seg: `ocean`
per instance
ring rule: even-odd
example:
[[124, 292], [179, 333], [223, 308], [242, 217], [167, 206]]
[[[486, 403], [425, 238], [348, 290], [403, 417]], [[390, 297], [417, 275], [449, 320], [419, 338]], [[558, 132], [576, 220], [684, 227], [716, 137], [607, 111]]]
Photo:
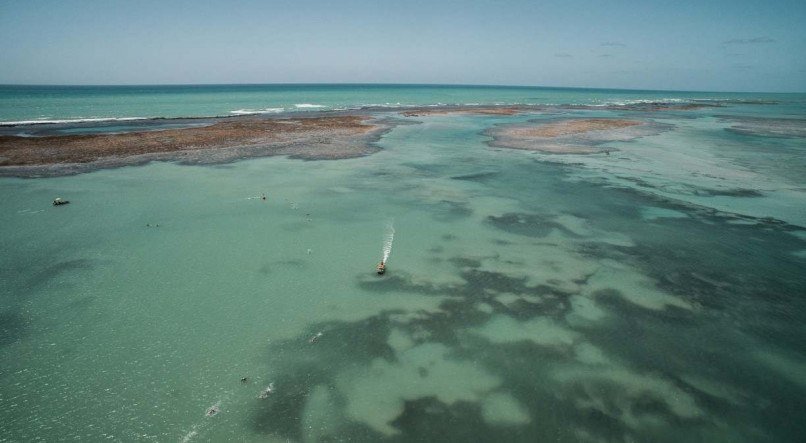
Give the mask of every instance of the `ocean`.
[[743, 100], [802, 105], [806, 100], [806, 94], [768, 94], [659, 91], [635, 91], [594, 89], [482, 86], [358, 84], [306, 84], [294, 85], [278, 84], [274, 85], [183, 85], [129, 86], [26, 86], [0, 85], [0, 125], [27, 123], [49, 123], [160, 118], [212, 117], [369, 108], [399, 108], [411, 106], [521, 104], [544, 105], [598, 105], [629, 104], [654, 101], [667, 102], [687, 102], [691, 100]]
[[[806, 95], [418, 85], [231, 85], [223, 86], [0, 86], [0, 120], [4, 133], [31, 135], [54, 124], [60, 131], [124, 132], [129, 118], [158, 126], [185, 119], [252, 114], [276, 118], [358, 111], [394, 123], [376, 143], [380, 151], [360, 158], [314, 161], [268, 157], [205, 165], [159, 162], [46, 178], [0, 177], [0, 441], [563, 441], [804, 441], [806, 427]], [[654, 132], [605, 140], [584, 140], [602, 151], [590, 154], [556, 154], [496, 147], [491, 130], [522, 124], [538, 125], [574, 119], [624, 119], [651, 123]], [[514, 104], [536, 107], [514, 115], [440, 113], [402, 116], [402, 108]], [[387, 254], [387, 273], [378, 277], [374, 267]], [[70, 205], [52, 207], [54, 197], [68, 198]]]

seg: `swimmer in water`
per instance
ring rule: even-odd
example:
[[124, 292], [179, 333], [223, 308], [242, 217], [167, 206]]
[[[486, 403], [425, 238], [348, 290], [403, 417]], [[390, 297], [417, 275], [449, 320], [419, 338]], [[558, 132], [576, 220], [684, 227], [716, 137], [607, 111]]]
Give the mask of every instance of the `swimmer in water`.
[[266, 193], [262, 194], [261, 199], [265, 201], [267, 199], [265, 194]]
[[220, 409], [218, 405], [216, 404], [207, 409], [206, 414], [204, 414], [208, 417], [211, 417], [219, 413], [220, 411]]

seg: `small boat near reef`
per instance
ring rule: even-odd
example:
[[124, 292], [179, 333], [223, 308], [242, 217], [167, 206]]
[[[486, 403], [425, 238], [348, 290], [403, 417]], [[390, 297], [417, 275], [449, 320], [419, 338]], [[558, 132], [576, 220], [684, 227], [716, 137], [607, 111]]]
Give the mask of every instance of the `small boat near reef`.
[[52, 204], [55, 206], [63, 205], [71, 203], [67, 200], [65, 200], [61, 198], [55, 198]]

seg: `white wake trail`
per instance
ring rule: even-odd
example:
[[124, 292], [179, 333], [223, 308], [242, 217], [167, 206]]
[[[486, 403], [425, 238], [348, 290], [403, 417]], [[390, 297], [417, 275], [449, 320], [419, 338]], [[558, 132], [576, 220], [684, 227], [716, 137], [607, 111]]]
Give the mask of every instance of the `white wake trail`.
[[389, 222], [387, 226], [384, 238], [383, 247], [382, 251], [383, 255], [382, 262], [386, 263], [391, 252], [395, 232], [394, 227], [392, 222]]

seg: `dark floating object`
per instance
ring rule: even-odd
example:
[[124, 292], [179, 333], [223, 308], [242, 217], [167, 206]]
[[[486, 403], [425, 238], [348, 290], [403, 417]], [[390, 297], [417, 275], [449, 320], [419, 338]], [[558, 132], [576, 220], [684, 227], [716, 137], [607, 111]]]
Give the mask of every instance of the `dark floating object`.
[[317, 343], [319, 339], [323, 334], [321, 331], [319, 332], [318, 332], [309, 339], [309, 343], [313, 344]]
[[208, 417], [211, 417], [216, 415], [220, 412], [220, 408], [218, 404], [216, 404], [207, 409], [206, 413], [204, 414]]
[[52, 204], [55, 206], [63, 205], [71, 203], [67, 200], [65, 200], [61, 198], [55, 198]]
[[378, 275], [383, 275], [386, 271], [386, 267], [385, 262], [382, 261], [377, 265], [376, 270]]
[[240, 380], [240, 382], [246, 384], [244, 383], [248, 383], [249, 380], [248, 377], [242, 377]]

